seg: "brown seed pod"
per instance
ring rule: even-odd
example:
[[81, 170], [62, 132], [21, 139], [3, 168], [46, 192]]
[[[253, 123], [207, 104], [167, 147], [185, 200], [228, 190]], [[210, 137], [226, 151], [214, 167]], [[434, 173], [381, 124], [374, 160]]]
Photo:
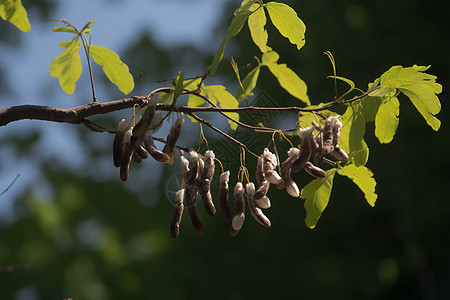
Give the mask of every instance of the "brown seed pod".
[[337, 147], [338, 142], [340, 137], [340, 133], [342, 129], [342, 123], [338, 118], [341, 116], [335, 116], [334, 119], [335, 117], [334, 125], [332, 129], [333, 139], [333, 146], [336, 147]]
[[271, 203], [269, 198], [266, 196], [265, 196], [260, 199], [254, 199], [256, 206], [262, 209], [266, 209], [271, 207]]
[[120, 177], [122, 181], [126, 181], [128, 179], [129, 173], [129, 167], [134, 150], [132, 147], [131, 142], [131, 134], [132, 129], [130, 128], [129, 130], [124, 133], [124, 135], [121, 154], [120, 171]]
[[181, 133], [181, 130], [184, 123], [184, 115], [182, 112], [175, 123], [171, 128], [167, 137], [167, 142], [163, 150], [163, 152], [167, 154], [168, 155], [170, 159], [168, 163], [170, 165], [172, 165], [174, 160], [174, 152], [176, 144], [177, 141]]
[[281, 168], [281, 175], [283, 179], [284, 183], [284, 187], [285, 187], [288, 194], [294, 197], [299, 197], [299, 191], [298, 187], [291, 177], [291, 169], [294, 162], [297, 161], [300, 155], [300, 150], [296, 148], [291, 148], [288, 152], [288, 158], [282, 163]]
[[152, 133], [153, 135], [153, 130], [148, 130], [144, 135], [144, 146], [145, 148], [152, 157], [157, 161], [161, 163], [166, 163], [170, 160], [169, 156], [161, 151], [158, 150], [154, 144], [153, 138]]
[[237, 183], [234, 189], [235, 208], [235, 212], [232, 220], [232, 224], [231, 228], [230, 233], [231, 236], [235, 236], [241, 229], [243, 225], [245, 218], [245, 209], [244, 190], [243, 186], [241, 182], [237, 182]]
[[219, 205], [221, 214], [224, 220], [227, 222], [231, 221], [231, 213], [229, 207], [229, 188], [228, 183], [229, 181], [230, 171], [226, 171], [221, 174], [219, 180], [220, 184], [219, 185]]
[[216, 209], [213, 202], [210, 190], [210, 186], [213, 176], [215, 169], [214, 161], [215, 157], [213, 150], [208, 150], [205, 154], [203, 171], [202, 172], [200, 181], [199, 192], [202, 197], [202, 200], [206, 210], [209, 215], [214, 216], [216, 213]]
[[123, 144], [124, 133], [130, 128], [129, 125], [129, 121], [125, 119], [122, 119], [118, 126], [116, 135], [115, 135], [113, 143], [113, 158], [114, 166], [116, 167], [120, 167]]
[[135, 150], [132, 155], [132, 160], [137, 163], [141, 163], [143, 159], [142, 158]]
[[282, 183], [282, 179], [281, 177], [275, 169], [277, 165], [277, 159], [276, 155], [272, 153], [266, 148], [265, 148], [262, 156], [263, 160], [263, 169], [264, 175], [269, 182], [273, 184], [278, 185]]
[[348, 156], [344, 150], [338, 146], [336, 145], [335, 149], [331, 153], [336, 159], [343, 162], [347, 162], [349, 158], [348, 157]]
[[145, 110], [140, 119], [136, 124], [134, 127], [132, 132], [134, 137], [135, 136], [142, 137], [144, 134], [149, 128], [153, 120], [155, 114], [156, 106], [158, 99], [158, 95], [156, 94], [152, 94], [148, 102], [146, 110]]
[[185, 189], [181, 189], [176, 193], [175, 198], [175, 207], [170, 228], [171, 238], [176, 238], [179, 234], [179, 226], [181, 221], [184, 208], [184, 204], [183, 202]]
[[190, 151], [189, 164], [189, 170], [187, 171], [185, 183], [185, 195], [184, 202], [187, 206], [192, 223], [196, 232], [200, 235], [204, 234], [204, 229], [202, 224], [199, 219], [195, 208], [198, 191], [197, 180], [198, 176], [199, 162], [198, 154], [194, 151]]
[[332, 131], [335, 120], [333, 117], [328, 117], [325, 121], [323, 132], [323, 154], [328, 154], [332, 152], [333, 148], [333, 136]]
[[317, 178], [321, 178], [326, 177], [326, 172], [322, 169], [314, 165], [310, 162], [306, 162], [308, 163], [305, 166], [305, 171], [311, 175]]
[[317, 128], [314, 126], [312, 126], [305, 129], [300, 129], [298, 132], [299, 137], [301, 138], [300, 151], [298, 159], [293, 163], [292, 167], [291, 172], [294, 173], [298, 172], [303, 169], [312, 154], [313, 149], [315, 141], [314, 140], [313, 131]]
[[246, 185], [247, 199], [247, 201], [249, 208], [251, 214], [256, 221], [260, 224], [264, 226], [268, 227], [272, 226], [270, 221], [264, 214], [260, 208], [256, 206], [254, 198], [255, 192], [255, 188], [254, 184], [251, 182]]
[[255, 174], [258, 184], [258, 188], [256, 192], [254, 197], [255, 199], [259, 199], [265, 196], [267, 193], [270, 187], [270, 183], [266, 178], [263, 171], [263, 161], [264, 161], [262, 157], [259, 157], [257, 163], [257, 168]]
[[315, 141], [317, 146], [313, 151], [314, 159], [314, 163], [316, 166], [320, 166], [323, 162], [324, 158], [323, 153], [323, 133], [321, 132], [315, 137]]

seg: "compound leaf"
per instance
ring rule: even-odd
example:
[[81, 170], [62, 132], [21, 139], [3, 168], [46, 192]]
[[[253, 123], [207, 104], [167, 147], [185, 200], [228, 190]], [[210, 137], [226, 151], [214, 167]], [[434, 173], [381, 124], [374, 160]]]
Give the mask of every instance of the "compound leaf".
[[441, 111], [441, 105], [439, 99], [436, 95], [442, 92], [442, 86], [436, 82], [436, 76], [424, 73], [429, 67], [413, 65], [415, 66], [405, 68], [401, 66], [394, 66], [392, 67], [380, 77], [380, 84], [382, 88], [395, 88], [407, 96], [432, 129], [436, 131], [440, 128], [441, 122], [434, 116]]
[[[224, 86], [220, 85], [213, 85], [209, 86], [205, 86], [204, 91], [208, 97], [213, 103], [217, 105], [217, 103], [223, 108], [237, 108], [239, 104], [237, 100], [227, 91]], [[226, 114], [234, 119], [239, 121], [239, 117], [238, 113], [231, 112]], [[237, 124], [229, 119], [228, 121], [232, 130], [237, 130]]]
[[97, 64], [103, 67], [104, 72], [110, 81], [116, 85], [124, 94], [129, 94], [134, 88], [134, 83], [133, 76], [130, 74], [128, 66], [120, 60], [120, 57], [113, 51], [109, 49], [103, 47], [91, 45], [90, 44], [89, 53]]
[[312, 181], [302, 189], [300, 197], [306, 200], [304, 206], [306, 210], [306, 217], [305, 222], [307, 227], [311, 229], [315, 228], [318, 221], [328, 204], [330, 197], [333, 184], [334, 174], [335, 176], [336, 169], [328, 169], [326, 177], [322, 178], [316, 179]]
[[68, 94], [73, 94], [76, 86], [76, 82], [79, 78], [81, 76], [82, 68], [81, 62], [79, 54], [79, 50], [81, 45], [81, 41], [78, 41], [78, 36], [68, 42], [60, 43], [60, 46], [66, 50], [53, 60], [50, 66], [50, 72], [51, 76], [59, 78], [59, 83], [62, 89]]
[[393, 96], [394, 97], [385, 97], [379, 108], [375, 118], [375, 134], [378, 139], [381, 143], [390, 143], [396, 133], [399, 122], [399, 110], [400, 104], [397, 97]]
[[24, 32], [30, 32], [31, 26], [28, 18], [27, 13], [20, 0], [0, 0], [0, 16], [3, 20], [8, 21], [15, 25], [19, 29]]
[[345, 176], [352, 180], [360, 189], [364, 194], [367, 201], [369, 205], [374, 206], [378, 196], [375, 192], [376, 182], [373, 177], [373, 173], [367, 167], [363, 166], [356, 166], [353, 164], [349, 164], [337, 171], [339, 175]]
[[278, 64], [279, 55], [274, 51], [270, 51], [263, 54], [262, 59], [262, 65], [267, 66], [273, 75], [277, 77], [278, 81], [283, 88], [289, 93], [293, 96], [299, 99], [308, 105], [310, 105], [310, 101], [307, 92], [307, 86], [305, 82], [292, 70], [285, 64]]
[[369, 152], [369, 148], [364, 140], [365, 130], [366, 123], [363, 115], [360, 109], [357, 105], [353, 106], [349, 105], [345, 113], [340, 117], [343, 127], [340, 136], [339, 146], [348, 154], [351, 161], [357, 166], [365, 165], [368, 159]]
[[248, 17], [248, 24], [253, 42], [258, 46], [263, 54], [271, 49], [267, 46], [268, 38], [268, 34], [265, 28], [266, 22], [266, 17], [264, 9], [261, 7]]
[[265, 5], [271, 20], [274, 25], [278, 30], [284, 37], [288, 38], [291, 43], [296, 45], [298, 50], [299, 50], [304, 46], [305, 42], [305, 35], [306, 27], [302, 20], [298, 16], [294, 9], [284, 3], [270, 2]]

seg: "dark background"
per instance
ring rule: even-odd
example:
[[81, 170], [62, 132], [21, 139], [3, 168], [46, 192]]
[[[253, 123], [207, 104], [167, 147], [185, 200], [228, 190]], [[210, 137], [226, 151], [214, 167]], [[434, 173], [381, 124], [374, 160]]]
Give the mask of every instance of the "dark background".
[[[312, 104], [327, 101], [334, 96], [333, 82], [324, 77], [331, 74], [330, 62], [323, 52], [331, 50], [337, 62], [338, 75], [352, 79], [362, 89], [393, 65], [432, 65], [428, 72], [437, 76], [444, 89], [440, 97], [443, 111], [437, 116], [442, 122], [441, 130], [434, 132], [406, 98], [401, 99], [400, 125], [393, 142], [382, 146], [373, 135], [373, 124], [368, 124], [366, 138], [371, 153], [367, 166], [374, 172], [379, 196], [374, 209], [367, 204], [360, 190], [345, 178], [336, 176], [330, 202], [316, 228], [310, 231], [304, 224], [304, 201], [273, 190], [269, 192], [273, 207], [266, 212], [272, 222], [272, 228], [263, 228], [248, 216], [242, 231], [234, 239], [228, 235], [229, 225], [218, 216], [211, 218], [198, 209], [206, 231], [203, 236], [196, 235], [186, 215], [182, 221], [180, 237], [171, 239], [168, 231], [173, 208], [166, 195], [179, 171], [179, 162], [156, 170], [157, 176], [153, 175], [155, 162], [146, 161], [140, 166], [132, 165], [130, 180], [137, 182], [138, 188], [120, 183], [117, 169], [110, 168], [115, 177], [98, 176], [85, 165], [76, 170], [68, 169], [56, 161], [41, 159], [32, 146], [42, 137], [38, 132], [15, 138], [1, 138], [0, 148], [11, 144], [20, 157], [35, 158], [52, 188], [52, 196], [47, 199], [35, 194], [31, 188], [24, 188], [14, 203], [14, 219], [0, 222], [0, 299], [62, 299], [67, 296], [76, 299], [257, 299], [287, 298], [316, 299], [448, 299], [450, 295], [450, 238], [449, 199], [447, 190], [449, 162], [448, 96], [447, 89], [450, 78], [449, 2], [409, 0], [347, 1], [290, 1], [307, 26], [306, 45], [300, 52], [269, 25], [269, 45], [281, 55], [280, 62], [285, 62], [307, 82]], [[144, 35], [120, 54], [133, 72], [142, 72], [150, 80], [171, 78], [181, 69], [189, 76], [197, 75], [211, 62], [213, 53], [185, 47], [168, 48], [161, 46], [148, 35]], [[247, 26], [230, 44], [217, 75], [207, 83], [232, 83], [228, 58], [232, 54], [239, 65], [246, 65], [260, 51], [251, 42]], [[112, 135], [92, 133], [80, 125], [75, 133], [91, 161], [111, 159]], [[280, 88], [268, 70], [262, 70], [257, 97], [252, 101], [287, 106], [297, 102]], [[212, 146], [225, 152], [225, 164], [232, 171], [231, 186], [236, 182], [237, 150], [206, 129], [207, 137]], [[36, 15], [45, 17], [52, 12], [52, 1], [24, 1], [26, 7]], [[239, 130], [238, 136], [258, 152], [267, 145], [270, 136], [256, 137]], [[234, 9], [240, 4], [231, 0], [215, 32], [218, 37], [224, 37]], [[197, 148], [198, 128], [193, 131], [184, 130], [186, 146]], [[12, 29], [2, 25], [0, 33], [2, 42], [22, 44], [8, 33]], [[149, 86], [168, 84], [136, 80], [138, 93]], [[113, 128], [118, 120], [99, 116], [95, 121]], [[305, 175], [297, 175], [296, 180], [301, 188], [311, 179]], [[106, 144], [97, 145], [93, 136], [107, 135]], [[180, 67], [177, 57], [196, 58]], [[248, 165], [252, 177], [254, 161], [248, 158]], [[1, 69], [0, 79], [8, 77], [8, 70]], [[251, 122], [253, 116], [241, 116]], [[221, 39], [212, 42], [218, 47]], [[9, 88], [5, 86], [0, 90], [5, 93]]]

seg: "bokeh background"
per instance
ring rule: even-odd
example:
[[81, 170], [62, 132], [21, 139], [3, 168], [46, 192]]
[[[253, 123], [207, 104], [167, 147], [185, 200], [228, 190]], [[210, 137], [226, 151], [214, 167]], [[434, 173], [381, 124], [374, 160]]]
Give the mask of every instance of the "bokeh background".
[[[218, 216], [210, 217], [199, 208], [199, 213], [206, 230], [203, 236], [196, 235], [187, 216], [182, 220], [180, 237], [170, 239], [169, 226], [173, 208], [173, 193], [178, 188], [180, 172], [178, 160], [173, 166], [161, 166], [149, 160], [132, 167], [129, 181], [122, 184], [110, 158], [113, 135], [94, 133], [83, 126], [24, 120], [0, 128], [0, 191], [15, 183], [0, 198], [0, 299], [144, 299], [265, 299], [280, 298], [325, 299], [450, 299], [450, 204], [448, 192], [450, 162], [446, 152], [449, 148], [448, 105], [450, 71], [450, 2], [417, 0], [339, 1], [316, 0], [312, 1], [287, 1], [307, 25], [306, 46], [299, 52], [269, 24], [269, 45], [307, 82], [312, 103], [320, 103], [334, 97], [333, 83], [325, 77], [332, 74], [329, 60], [322, 52], [330, 50], [336, 59], [338, 75], [353, 79], [361, 89], [393, 65], [431, 65], [429, 73], [437, 75], [445, 90], [441, 93], [442, 111], [438, 116], [443, 125], [438, 132], [433, 132], [406, 98], [401, 99], [400, 125], [394, 142], [381, 146], [373, 135], [373, 124], [368, 124], [366, 139], [371, 150], [368, 165], [375, 174], [379, 198], [374, 209], [367, 204], [358, 188], [342, 177], [336, 177], [330, 202], [316, 228], [310, 231], [304, 224], [303, 201], [273, 190], [269, 193], [273, 207], [266, 212], [272, 222], [272, 228], [263, 228], [249, 217], [242, 231], [234, 239], [228, 235], [229, 225]], [[49, 72], [49, 64], [61, 51], [57, 44], [71, 38], [68, 34], [50, 32], [55, 25], [44, 18], [66, 19], [79, 28], [94, 19], [92, 43], [115, 50], [129, 66], [136, 79], [135, 95], [144, 95], [154, 88], [169, 85], [181, 69], [187, 76], [201, 75], [224, 37], [233, 12], [240, 2], [232, 0], [107, 1], [77, 1], [23, 0], [32, 25], [32, 33], [22, 33], [8, 23], [0, 22], [0, 107], [25, 104], [71, 107], [90, 102], [91, 93], [86, 65], [74, 95], [65, 95]], [[242, 32], [227, 46], [224, 60], [217, 75], [208, 79], [207, 84], [226, 84], [233, 93], [237, 88], [228, 60], [232, 54], [240, 66], [248, 64], [259, 51], [251, 42], [246, 25]], [[285, 106], [299, 104], [281, 89], [268, 71], [264, 70], [252, 103]], [[237, 174], [238, 149], [205, 128], [210, 147], [222, 153], [225, 166]], [[124, 97], [116, 87], [108, 82], [96, 68], [96, 88], [100, 102]], [[268, 125], [290, 127], [296, 119], [288, 115], [242, 115], [248, 122], [263, 121]], [[270, 136], [256, 136], [241, 130], [235, 134], [258, 153], [267, 145]], [[186, 124], [179, 144], [197, 149], [199, 139], [199, 125]], [[131, 110], [91, 119], [103, 126], [114, 128], [120, 119], [132, 116]], [[297, 174], [296, 181], [302, 187], [312, 178]], [[220, 118], [212, 120], [226, 130], [227, 123]], [[248, 166], [251, 171], [255, 162], [248, 158]], [[231, 175], [232, 187], [238, 178]]]

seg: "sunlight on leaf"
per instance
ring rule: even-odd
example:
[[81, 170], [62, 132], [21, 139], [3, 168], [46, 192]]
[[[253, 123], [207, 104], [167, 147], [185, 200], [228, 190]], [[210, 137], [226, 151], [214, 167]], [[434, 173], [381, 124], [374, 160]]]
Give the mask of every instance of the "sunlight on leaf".
[[296, 12], [289, 6], [287, 4], [274, 2], [270, 2], [265, 5], [269, 14], [271, 20], [274, 25], [278, 30], [280, 34], [289, 39], [291, 43], [296, 45], [298, 50], [299, 50], [304, 46], [305, 42], [305, 35], [306, 27], [302, 20], [298, 17]]
[[375, 203], [378, 196], [375, 192], [376, 182], [373, 177], [373, 173], [369, 169], [364, 166], [360, 166], [358, 167], [353, 164], [349, 164], [342, 168], [337, 171], [339, 175], [345, 176], [352, 180], [360, 189], [364, 194], [367, 201], [370, 206], [375, 206]]
[[368, 159], [369, 153], [369, 149], [364, 139], [366, 123], [364, 117], [361, 112], [359, 107], [356, 105], [352, 106], [349, 106], [344, 114], [340, 118], [341, 123], [342, 121], [343, 127], [340, 136], [339, 146], [349, 155], [349, 159], [357, 166], [365, 165]]
[[[213, 85], [209, 86], [205, 86], [204, 90], [209, 99], [215, 104], [219, 104], [220, 107], [225, 108], [237, 108], [239, 104], [237, 100], [228, 92], [224, 86], [220, 85]], [[239, 120], [239, 116], [238, 113], [230, 112], [232, 113], [225, 113], [236, 120]], [[238, 125], [230, 120], [228, 120], [230, 126], [232, 130], [236, 130]]]
[[133, 76], [130, 74], [128, 66], [121, 61], [119, 56], [113, 51], [103, 47], [91, 45], [90, 48], [89, 53], [97, 64], [103, 67], [104, 72], [110, 81], [116, 85], [124, 94], [129, 94], [134, 88], [134, 83]]
[[258, 46], [262, 53], [269, 51], [270, 47], [267, 47], [268, 38], [268, 34], [265, 28], [266, 22], [266, 16], [263, 7], [259, 7], [253, 14], [249, 16], [248, 21], [248, 27], [249, 27], [252, 39], [257, 46]]
[[76, 30], [73, 28], [69, 26], [64, 26], [66, 27], [55, 27], [53, 28], [53, 32], [67, 32], [71, 33], [78, 34]]
[[377, 112], [375, 120], [375, 134], [378, 139], [381, 143], [389, 143], [392, 141], [397, 129], [399, 122], [399, 110], [400, 104], [397, 97], [393, 96], [394, 97], [385, 97]]
[[401, 66], [395, 66], [391, 68], [380, 77], [380, 83], [381, 87], [395, 88], [407, 96], [432, 129], [436, 131], [440, 128], [441, 122], [434, 116], [441, 111], [441, 105], [439, 99], [436, 95], [442, 92], [442, 86], [436, 82], [436, 76], [424, 73], [429, 67], [413, 65], [415, 66], [405, 68]]
[[81, 59], [80, 61], [79, 50], [81, 45], [81, 41], [77, 41], [78, 37], [75, 37], [72, 41], [59, 44], [62, 47], [67, 49], [64, 52], [53, 60], [50, 66], [50, 72], [51, 76], [59, 78], [60, 85], [64, 91], [68, 94], [73, 94], [76, 86], [77, 81], [81, 75], [82, 70]]
[[302, 189], [300, 198], [305, 199], [304, 206], [306, 210], [306, 216], [305, 223], [308, 228], [313, 229], [316, 227], [318, 221], [329, 202], [330, 197], [332, 189], [334, 176], [337, 169], [329, 169], [326, 176], [327, 177], [316, 179], [312, 181]]
[[262, 59], [262, 65], [267, 66], [271, 72], [278, 80], [281, 86], [290, 94], [295, 97], [299, 99], [308, 105], [310, 105], [310, 101], [307, 92], [307, 86], [305, 82], [292, 70], [285, 64], [278, 64], [279, 55], [274, 51], [270, 51], [263, 54]]
[[23, 6], [20, 0], [0, 0], [0, 16], [3, 20], [8, 21], [15, 25], [19, 29], [24, 32], [30, 32], [31, 26], [27, 14], [27, 12]]
[[174, 91], [174, 95], [173, 97], [174, 101], [176, 101], [178, 97], [182, 94], [184, 87], [184, 73], [180, 71], [178, 76], [177, 77]]
[[244, 90], [240, 87], [239, 86], [236, 96], [237, 101], [241, 101], [245, 99], [247, 99], [248, 96], [252, 96], [253, 95], [252, 91], [256, 86], [260, 71], [260, 65], [258, 65], [251, 71], [250, 71], [244, 79], [242, 83]]

